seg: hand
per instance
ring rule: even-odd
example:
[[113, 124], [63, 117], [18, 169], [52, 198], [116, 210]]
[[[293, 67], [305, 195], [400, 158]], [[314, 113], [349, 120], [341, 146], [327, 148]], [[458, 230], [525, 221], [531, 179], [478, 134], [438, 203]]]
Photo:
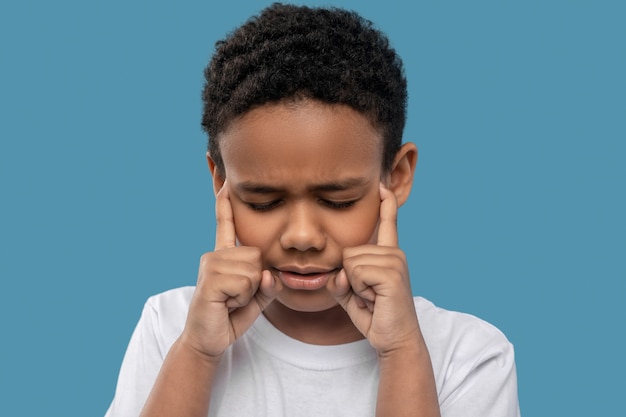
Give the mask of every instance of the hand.
[[196, 289], [190, 307], [185, 328], [181, 337], [182, 341], [203, 354], [219, 359], [224, 351], [237, 339], [241, 337], [276, 296], [282, 287], [281, 283], [273, 278], [269, 271], [262, 269], [261, 249], [250, 247], [238, 247], [233, 214], [226, 181], [216, 197], [216, 242], [214, 252], [205, 253], [201, 258]]
[[381, 200], [377, 241], [377, 245], [366, 245], [343, 249], [343, 268], [334, 279], [329, 281], [328, 289], [337, 301], [347, 312], [356, 327], [370, 342], [379, 354], [386, 354], [407, 344], [413, 344], [421, 340], [421, 336], [414, 306], [405, 254], [398, 246], [397, 219], [398, 206], [395, 195], [381, 184], [380, 191]]

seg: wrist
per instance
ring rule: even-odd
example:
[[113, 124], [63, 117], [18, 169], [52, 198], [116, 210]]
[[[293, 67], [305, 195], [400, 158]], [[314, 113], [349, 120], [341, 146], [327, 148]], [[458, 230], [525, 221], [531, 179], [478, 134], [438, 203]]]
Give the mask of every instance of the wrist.
[[379, 362], [384, 363], [392, 363], [396, 361], [402, 363], [408, 361], [414, 362], [416, 358], [425, 357], [429, 357], [427, 348], [425, 344], [417, 340], [412, 340], [396, 345], [392, 348], [384, 351], [379, 351], [378, 354]]
[[180, 351], [180, 353], [188, 357], [195, 362], [203, 363], [209, 366], [216, 367], [221, 360], [223, 353], [213, 354], [208, 353], [199, 348], [197, 343], [194, 343], [193, 339], [189, 337], [183, 332], [183, 333], [172, 347]]
[[378, 349], [378, 356], [380, 360], [392, 359], [397, 358], [428, 354], [428, 350], [420, 330], [419, 327], [417, 327], [393, 342], [388, 344], [382, 349]]
[[420, 334], [418, 338], [399, 344], [393, 349], [383, 352], [379, 352], [379, 362], [380, 380], [377, 404], [377, 416], [418, 416], [440, 417], [439, 405], [436, 384], [427, 347]]

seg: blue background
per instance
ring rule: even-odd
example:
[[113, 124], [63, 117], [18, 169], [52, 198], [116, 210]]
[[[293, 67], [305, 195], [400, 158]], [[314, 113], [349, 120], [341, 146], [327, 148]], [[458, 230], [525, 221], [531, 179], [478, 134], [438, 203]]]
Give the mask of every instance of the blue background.
[[[626, 205], [624, 155], [626, 151], [626, 14], [622, 1], [530, 1], [362, 2], [345, 0], [332, 3], [357, 10], [387, 33], [405, 62], [411, 96], [406, 137], [421, 149], [414, 191], [408, 204], [400, 211], [401, 242], [410, 259], [414, 291], [444, 307], [476, 314], [500, 327], [516, 346], [521, 407], [524, 416], [614, 416], [623, 406], [625, 359]], [[123, 352], [147, 296], [174, 287], [194, 284], [199, 256], [214, 245], [213, 195], [204, 156], [206, 140], [199, 126], [202, 73], [216, 42], [267, 2], [69, 1], [3, 1], [0, 7], [0, 275], [1, 283], [0, 416], [102, 416], [112, 397]]]

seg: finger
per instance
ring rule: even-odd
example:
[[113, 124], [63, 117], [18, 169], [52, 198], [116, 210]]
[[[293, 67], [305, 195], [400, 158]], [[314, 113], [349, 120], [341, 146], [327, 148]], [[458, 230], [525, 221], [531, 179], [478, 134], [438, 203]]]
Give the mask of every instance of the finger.
[[346, 308], [346, 305], [352, 294], [352, 289], [350, 286], [350, 282], [344, 268], [335, 275], [335, 276], [330, 278], [326, 286], [332, 297], [344, 308]]
[[358, 296], [355, 296], [354, 299], [355, 299], [355, 303], [358, 308], [363, 309], [367, 308], [371, 314], [372, 313], [374, 312], [374, 302], [362, 298]]
[[231, 275], [223, 279], [218, 290], [217, 299], [216, 301], [225, 303], [227, 307], [232, 308], [242, 307], [247, 305], [253, 297], [257, 290], [259, 285], [260, 277], [250, 277], [243, 275]]
[[394, 193], [388, 189], [381, 183], [380, 186], [380, 195], [381, 199], [380, 210], [380, 217], [378, 230], [377, 245], [381, 246], [394, 247], [398, 247], [397, 216], [398, 209], [396, 197]]
[[279, 294], [282, 289], [282, 284], [280, 280], [274, 278], [268, 270], [262, 271], [262, 276], [258, 291], [256, 296], [257, 298], [257, 302], [263, 311], [275, 298]]
[[250, 300], [250, 302], [236, 309], [229, 310], [233, 330], [237, 338], [243, 334], [254, 322], [258, 317], [276, 297], [282, 288], [282, 283], [274, 278], [268, 270], [263, 270], [258, 289], [253, 297], [254, 301]]
[[345, 269], [341, 269], [335, 276], [330, 278], [326, 286], [329, 291], [334, 298], [339, 301], [343, 298], [347, 296], [351, 290], [350, 283], [347, 276]]
[[[258, 311], [251, 313], [257, 315], [267, 307], [274, 299], [278, 294], [282, 288], [282, 283], [274, 278], [268, 270], [264, 270], [259, 277], [242, 280], [238, 283], [229, 282], [222, 292], [229, 297], [226, 301], [226, 305], [231, 309], [235, 308], [250, 307], [251, 310], [255, 310], [252, 304], [256, 304]], [[230, 281], [235, 281], [231, 277]], [[256, 303], [253, 303], [253, 298]]]
[[373, 267], [364, 267], [356, 268], [347, 275], [353, 292], [365, 301], [375, 301], [376, 297], [376, 292], [373, 287], [379, 284], [380, 279], [376, 275], [372, 280], [372, 269], [377, 272], [382, 270], [384, 274], [384, 269]]
[[216, 251], [221, 249], [232, 248], [236, 246], [236, 237], [233, 213], [228, 191], [227, 183], [225, 182], [216, 197], [216, 230], [215, 249]]

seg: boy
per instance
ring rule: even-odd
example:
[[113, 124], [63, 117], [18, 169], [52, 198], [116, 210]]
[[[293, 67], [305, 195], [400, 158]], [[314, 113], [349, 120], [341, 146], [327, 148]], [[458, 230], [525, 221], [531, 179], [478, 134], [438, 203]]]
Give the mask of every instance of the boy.
[[371, 416], [519, 416], [513, 347], [497, 329], [473, 317], [439, 309], [424, 299], [412, 296], [406, 257], [398, 246], [397, 209], [409, 198], [418, 151], [412, 143], [401, 144], [406, 104], [406, 85], [401, 62], [383, 35], [356, 14], [336, 9], [317, 9], [274, 4], [220, 42], [205, 75], [203, 126], [209, 135], [208, 162], [216, 195], [216, 250], [202, 255], [196, 287], [173, 290], [150, 298], [133, 335], [121, 369], [116, 395], [106, 416], [316, 416], [320, 415]]

